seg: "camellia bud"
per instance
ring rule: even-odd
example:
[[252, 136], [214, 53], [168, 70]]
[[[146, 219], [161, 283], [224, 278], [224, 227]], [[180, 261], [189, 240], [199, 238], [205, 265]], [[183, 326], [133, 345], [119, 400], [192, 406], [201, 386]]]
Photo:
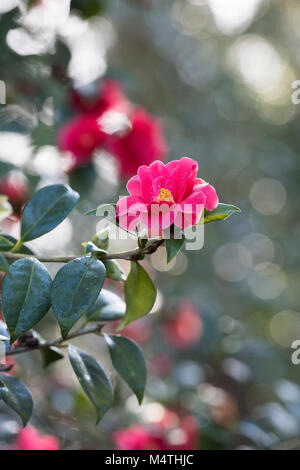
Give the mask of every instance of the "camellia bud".
[[0, 182], [0, 194], [3, 194], [7, 196], [14, 209], [16, 213], [20, 212], [21, 208], [27, 201], [29, 197], [29, 190], [28, 181], [25, 175], [21, 171], [17, 170], [11, 170]]
[[102, 249], [107, 250], [109, 245], [109, 229], [107, 226], [106, 228], [94, 235], [93, 239], [92, 237], [92, 241], [98, 248]]

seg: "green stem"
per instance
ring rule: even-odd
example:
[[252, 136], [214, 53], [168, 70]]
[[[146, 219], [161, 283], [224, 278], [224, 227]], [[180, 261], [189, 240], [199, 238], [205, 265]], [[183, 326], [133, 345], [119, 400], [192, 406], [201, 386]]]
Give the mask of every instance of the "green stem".
[[12, 250], [10, 251], [13, 253], [17, 253], [23, 244], [23, 242], [21, 238], [16, 242], [16, 243]]

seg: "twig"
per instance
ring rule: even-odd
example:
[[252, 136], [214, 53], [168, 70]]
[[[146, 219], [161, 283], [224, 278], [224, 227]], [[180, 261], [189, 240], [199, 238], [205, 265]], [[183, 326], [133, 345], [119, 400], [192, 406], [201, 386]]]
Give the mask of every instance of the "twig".
[[61, 337], [44, 343], [39, 343], [35, 346], [27, 346], [17, 347], [6, 352], [6, 356], [10, 356], [24, 353], [29, 352], [35, 350], [47, 349], [51, 347], [60, 345], [66, 341], [85, 335], [93, 333], [100, 333], [103, 327], [103, 324], [98, 324], [83, 329], [79, 329], [65, 338], [65, 339]]
[[[138, 248], [130, 251], [117, 253], [109, 253], [95, 252], [93, 253], [98, 259], [103, 260], [121, 259], [134, 261], [138, 260], [143, 259], [145, 255], [154, 253], [165, 241], [161, 239], [152, 243], [148, 246], [144, 248]], [[23, 254], [8, 252], [2, 252], [2, 255], [7, 259], [13, 260], [15, 261], [20, 259], [33, 258], [37, 259], [41, 262], [50, 263], [66, 263], [83, 255], [79, 255], [57, 256], [51, 257], [27, 254]]]

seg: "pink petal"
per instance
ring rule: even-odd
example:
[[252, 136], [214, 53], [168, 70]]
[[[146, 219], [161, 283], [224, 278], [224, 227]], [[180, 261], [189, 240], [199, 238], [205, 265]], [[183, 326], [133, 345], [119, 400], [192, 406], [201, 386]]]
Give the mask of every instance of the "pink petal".
[[161, 161], [157, 160], [158, 161], [154, 161], [149, 167], [152, 178], [155, 179], [161, 177], [167, 178], [168, 172], [166, 167]]
[[144, 165], [142, 165], [138, 170], [138, 176], [140, 180], [142, 197], [143, 198], [145, 202], [149, 202], [149, 203], [153, 200], [154, 196], [152, 186], [152, 180], [151, 173], [148, 167]]
[[127, 197], [122, 198], [118, 201], [117, 206], [117, 217], [127, 214], [131, 215], [135, 215], [138, 213], [143, 212], [147, 212], [147, 206], [144, 202], [139, 202], [135, 197], [131, 196], [127, 196]]
[[137, 175], [128, 180], [127, 189], [130, 195], [135, 197], [137, 198], [141, 198], [142, 195], [141, 190], [141, 184], [138, 176]]
[[202, 211], [205, 206], [206, 202], [206, 195], [204, 191], [203, 191], [201, 187], [198, 188], [192, 192], [189, 196], [182, 201], [181, 201], [180, 205], [182, 212], [187, 213], [197, 213], [200, 211]]
[[[195, 180], [196, 175], [198, 170], [198, 163], [195, 161], [187, 157], [185, 157], [177, 162], [177, 166], [174, 165], [174, 168], [168, 179], [167, 182], [167, 187], [172, 193], [174, 200], [178, 203], [182, 200], [184, 196], [186, 191], [187, 185], [191, 185]], [[173, 168], [170, 165], [169, 169]]]
[[214, 187], [207, 183], [204, 187], [202, 187], [201, 191], [205, 194], [206, 198], [205, 207], [206, 210], [211, 211], [215, 208], [216, 208], [219, 202], [219, 199], [214, 188]]

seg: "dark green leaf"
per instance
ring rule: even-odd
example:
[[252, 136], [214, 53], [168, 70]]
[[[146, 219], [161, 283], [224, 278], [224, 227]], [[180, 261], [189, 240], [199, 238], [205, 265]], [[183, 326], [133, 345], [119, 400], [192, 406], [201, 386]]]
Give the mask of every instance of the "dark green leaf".
[[125, 337], [113, 335], [111, 336], [105, 335], [105, 339], [109, 349], [111, 359], [115, 369], [135, 394], [140, 405], [143, 399], [145, 389], [147, 374], [146, 364], [142, 353], [138, 345]]
[[[17, 242], [17, 240], [13, 237], [9, 235], [4, 234], [0, 234], [0, 251], [4, 252], [11, 251]], [[34, 254], [31, 249], [29, 249], [26, 245], [22, 245], [16, 252], [16, 253], [27, 254]], [[15, 261], [11, 259], [7, 259], [7, 263], [10, 265]]]
[[124, 317], [126, 309], [126, 305], [124, 301], [120, 297], [114, 293], [103, 288], [101, 292], [98, 297], [98, 298], [93, 306], [88, 310], [87, 315], [89, 321], [113, 321], [118, 320]]
[[204, 213], [204, 220], [202, 217], [199, 223], [209, 223], [218, 220], [225, 220], [229, 217], [236, 212], [241, 212], [239, 208], [233, 205], [226, 204], [222, 203], [220, 203], [213, 211], [209, 211], [205, 210]]
[[166, 249], [167, 253], [167, 263], [169, 263], [182, 249], [184, 245], [185, 241], [184, 233], [183, 235], [182, 233], [182, 238], [178, 239], [171, 238], [165, 240]]
[[125, 283], [125, 289], [126, 311], [124, 318], [118, 328], [120, 330], [133, 321], [142, 317], [149, 313], [153, 306], [156, 298], [156, 289], [150, 277], [140, 264], [132, 261], [131, 264], [131, 270]]
[[0, 234], [0, 251], [10, 251], [14, 246], [17, 241], [15, 238], [9, 235], [4, 234]]
[[46, 348], [41, 349], [42, 359], [43, 357], [43, 363], [45, 368], [49, 366], [51, 364], [55, 362], [64, 358], [64, 356], [60, 350], [60, 349], [53, 346], [52, 346], [49, 348], [44, 349]]
[[126, 277], [118, 262], [115, 260], [103, 260], [106, 270], [106, 277], [107, 277], [113, 280], [120, 281], [125, 281]]
[[51, 292], [52, 306], [61, 329], [62, 335], [65, 338], [72, 327], [92, 306], [96, 301], [101, 290], [105, 277], [105, 268], [102, 262], [93, 257], [86, 256], [72, 260], [61, 268], [54, 279]]
[[33, 408], [33, 402], [31, 394], [27, 387], [18, 379], [9, 375], [4, 374], [0, 372], [0, 398], [11, 408], [19, 415], [21, 419], [24, 427], [26, 425], [31, 416]]
[[97, 424], [106, 412], [112, 405], [113, 401], [113, 391], [111, 381], [100, 363], [94, 358], [83, 351], [71, 345], [68, 346], [69, 358], [74, 371], [84, 391], [95, 408], [97, 415]]
[[10, 276], [10, 267], [8, 262], [5, 257], [1, 254], [0, 255], [0, 271], [2, 271], [6, 273]]
[[3, 312], [11, 338], [11, 344], [23, 334], [30, 329], [43, 318], [50, 308], [51, 277], [44, 265], [34, 258], [21, 259], [13, 263], [10, 268], [10, 272], [11, 276], [5, 275], [2, 287], [2, 306]]
[[52, 230], [64, 220], [76, 204], [79, 198], [79, 194], [66, 185], [56, 184], [54, 185], [47, 186], [38, 191], [25, 207], [22, 215], [21, 238], [22, 241], [28, 241], [39, 237]]

